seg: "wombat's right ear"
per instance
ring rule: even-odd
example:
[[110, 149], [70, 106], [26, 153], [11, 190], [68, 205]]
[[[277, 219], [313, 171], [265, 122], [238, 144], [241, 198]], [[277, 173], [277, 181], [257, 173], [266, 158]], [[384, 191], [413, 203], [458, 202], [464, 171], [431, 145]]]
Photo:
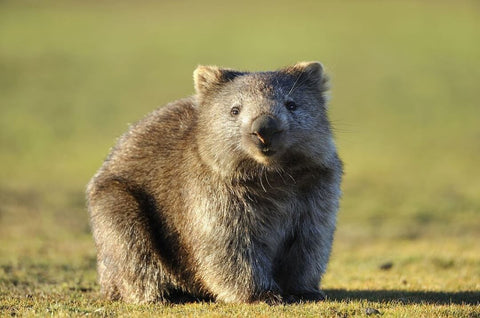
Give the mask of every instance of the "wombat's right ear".
[[196, 92], [200, 95], [204, 94], [210, 90], [215, 89], [227, 82], [233, 80], [237, 76], [242, 75], [243, 73], [229, 69], [223, 69], [216, 66], [207, 66], [199, 65], [195, 70], [193, 74], [194, 80], [194, 84]]

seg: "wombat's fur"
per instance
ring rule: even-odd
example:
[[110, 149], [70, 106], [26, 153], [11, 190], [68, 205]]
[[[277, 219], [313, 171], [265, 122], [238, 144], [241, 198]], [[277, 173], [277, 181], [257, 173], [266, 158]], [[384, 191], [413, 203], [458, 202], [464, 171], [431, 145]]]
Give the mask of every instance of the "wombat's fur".
[[133, 126], [122, 136], [101, 168], [88, 185], [88, 207], [98, 254], [98, 274], [102, 292], [109, 298], [133, 302], [176, 301], [179, 295], [233, 302], [320, 300], [324, 297], [318, 286], [330, 255], [339, 201], [342, 164], [337, 155], [327, 114], [325, 93], [327, 80], [320, 62], [305, 62], [274, 72], [247, 73], [209, 66], [199, 66], [194, 73], [196, 96], [180, 100], [158, 109]]

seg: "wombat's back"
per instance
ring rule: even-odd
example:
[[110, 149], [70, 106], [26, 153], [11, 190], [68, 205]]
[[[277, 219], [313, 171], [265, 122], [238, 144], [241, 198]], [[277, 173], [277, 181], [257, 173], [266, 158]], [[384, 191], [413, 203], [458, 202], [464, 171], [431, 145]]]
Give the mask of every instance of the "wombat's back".
[[190, 97], [166, 105], [155, 110], [136, 123], [130, 126], [129, 130], [120, 137], [101, 167], [92, 180], [97, 180], [112, 174], [121, 177], [125, 177], [131, 180], [136, 180], [140, 183], [145, 183], [144, 178], [149, 178], [153, 176], [152, 172], [161, 173], [158, 169], [171, 170], [177, 166], [172, 163], [171, 167], [166, 165], [177, 156], [181, 154], [184, 148], [191, 145], [191, 133], [195, 126], [196, 110], [194, 98]]

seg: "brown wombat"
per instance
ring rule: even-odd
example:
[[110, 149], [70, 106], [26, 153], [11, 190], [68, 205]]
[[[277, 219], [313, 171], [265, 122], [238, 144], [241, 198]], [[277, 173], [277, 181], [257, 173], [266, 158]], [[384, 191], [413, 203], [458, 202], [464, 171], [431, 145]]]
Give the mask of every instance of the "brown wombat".
[[91, 225], [98, 253], [98, 274], [102, 292], [109, 298], [135, 302], [174, 301], [182, 296], [230, 302], [246, 302], [265, 301], [269, 303], [320, 300], [324, 297], [318, 286], [330, 255], [340, 194], [342, 164], [337, 155], [327, 114], [326, 102], [327, 78], [319, 62], [303, 62], [277, 71], [251, 73], [200, 65], [194, 72], [196, 95], [161, 107], [133, 126], [121, 137], [101, 168], [88, 185], [87, 194]]

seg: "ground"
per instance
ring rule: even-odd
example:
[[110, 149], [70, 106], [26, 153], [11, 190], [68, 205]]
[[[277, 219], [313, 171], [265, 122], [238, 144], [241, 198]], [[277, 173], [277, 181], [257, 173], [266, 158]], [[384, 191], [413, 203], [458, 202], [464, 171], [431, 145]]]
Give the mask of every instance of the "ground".
[[[312, 2], [265, 1], [230, 4], [220, 1], [184, 2], [104, 2], [2, 1], [0, 9], [0, 316], [85, 316], [309, 316], [480, 317], [480, 136], [478, 90], [480, 79], [480, 8], [477, 1]], [[84, 201], [84, 187], [127, 124], [139, 119], [155, 107], [193, 93], [191, 75], [197, 64], [215, 64], [249, 70], [274, 69], [301, 60], [321, 60], [332, 77], [330, 112], [341, 157], [345, 163], [343, 195], [331, 261], [322, 284], [329, 298], [325, 302], [282, 306], [199, 303], [176, 305], [134, 305], [101, 299], [95, 271], [95, 252]]]

